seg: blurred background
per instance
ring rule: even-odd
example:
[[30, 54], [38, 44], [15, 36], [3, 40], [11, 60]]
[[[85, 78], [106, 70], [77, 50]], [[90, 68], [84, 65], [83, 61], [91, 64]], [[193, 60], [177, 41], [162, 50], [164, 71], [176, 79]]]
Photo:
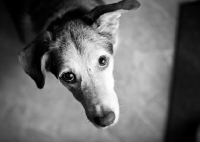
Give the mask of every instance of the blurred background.
[[[115, 85], [115, 89], [119, 98], [121, 107], [121, 113], [119, 121], [115, 126], [104, 130], [97, 129], [87, 120], [82, 107], [74, 98], [70, 92], [51, 74], [47, 74], [45, 88], [39, 91], [34, 82], [29, 76], [25, 74], [18, 61], [17, 55], [18, 51], [26, 46], [20, 42], [12, 20], [2, 0], [0, 2], [0, 142], [160, 142], [164, 141], [167, 121], [170, 86], [175, 46], [175, 40], [179, 6], [181, 2], [190, 2], [185, 0], [139, 0], [141, 7], [135, 11], [122, 15], [120, 23], [119, 33], [120, 37], [118, 50], [115, 56], [115, 64], [114, 77], [116, 81]], [[107, 0], [106, 3], [110, 3], [117, 2], [117, 0]]]

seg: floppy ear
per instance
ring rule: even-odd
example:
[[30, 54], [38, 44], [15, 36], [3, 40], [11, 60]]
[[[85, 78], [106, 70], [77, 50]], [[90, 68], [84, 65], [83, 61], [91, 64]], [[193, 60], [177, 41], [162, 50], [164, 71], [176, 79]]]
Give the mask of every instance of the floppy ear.
[[100, 33], [106, 33], [110, 35], [111, 37], [115, 37], [116, 34], [119, 26], [119, 17], [120, 17], [122, 13], [127, 12], [126, 10], [117, 10], [113, 12], [109, 12], [102, 15], [98, 18], [92, 26]]
[[91, 11], [83, 18], [87, 18], [87, 22], [92, 22], [92, 27], [96, 28], [98, 32], [102, 33], [106, 33], [114, 37], [118, 28], [119, 24], [119, 17], [120, 17], [122, 13], [128, 12], [129, 10], [133, 10], [138, 8], [140, 5], [140, 3], [136, 0], [122, 0], [124, 1], [119, 1], [121, 2], [111, 4], [98, 6]]
[[42, 58], [45, 53], [49, 50], [49, 46], [51, 39], [51, 33], [47, 31], [44, 32], [34, 39], [34, 41], [29, 44], [28, 45], [28, 46], [24, 48], [24, 49], [20, 51], [18, 55], [20, 63], [22, 66], [24, 70], [35, 82], [38, 88], [42, 89], [45, 83], [45, 75], [42, 71], [41, 67], [42, 63]]

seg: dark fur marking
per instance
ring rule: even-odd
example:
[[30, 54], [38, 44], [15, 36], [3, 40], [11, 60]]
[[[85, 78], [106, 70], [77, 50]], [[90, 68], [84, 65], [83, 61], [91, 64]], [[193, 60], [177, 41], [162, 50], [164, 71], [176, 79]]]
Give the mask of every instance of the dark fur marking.
[[47, 30], [50, 31], [54, 30], [61, 25], [63, 25], [67, 22], [77, 19], [79, 19], [85, 15], [86, 13], [86, 9], [82, 8], [80, 9], [78, 9], [71, 11], [68, 12], [63, 15], [62, 18], [57, 18], [56, 20], [52, 21], [52, 23], [48, 26]]
[[25, 48], [19, 52], [20, 61], [26, 73], [29, 74], [32, 79], [35, 80], [36, 84], [37, 84], [38, 88], [43, 88], [45, 82], [45, 78], [41, 70], [41, 61], [44, 54], [48, 51], [50, 46], [49, 45], [51, 41], [51, 35], [49, 32], [45, 32], [41, 34], [32, 42]]
[[53, 49], [49, 54], [49, 58], [50, 56], [48, 63], [49, 61], [49, 71], [53, 74], [54, 74], [57, 79], [59, 76], [59, 72], [60, 72], [62, 68], [64, 63], [63, 62], [62, 56], [60, 56], [62, 53], [62, 49], [60, 48], [56, 49]]

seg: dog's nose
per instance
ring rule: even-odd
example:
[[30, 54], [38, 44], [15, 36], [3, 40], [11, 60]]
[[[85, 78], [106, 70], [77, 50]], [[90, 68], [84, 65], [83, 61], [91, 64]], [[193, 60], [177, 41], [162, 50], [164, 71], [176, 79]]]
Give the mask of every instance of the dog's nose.
[[114, 122], [115, 118], [115, 116], [114, 112], [110, 111], [105, 111], [107, 112], [102, 112], [104, 113], [100, 116], [95, 116], [94, 119], [94, 123], [99, 126], [102, 127], [104, 127], [108, 126]]

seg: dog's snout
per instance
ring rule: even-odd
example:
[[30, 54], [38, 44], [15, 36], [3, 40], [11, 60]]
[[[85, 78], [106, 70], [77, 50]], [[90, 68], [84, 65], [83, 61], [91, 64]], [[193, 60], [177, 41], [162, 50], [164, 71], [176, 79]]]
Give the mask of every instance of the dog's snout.
[[98, 115], [94, 117], [94, 123], [99, 126], [101, 127], [105, 127], [110, 125], [114, 122], [115, 118], [115, 115], [113, 111], [108, 111], [104, 112], [101, 116], [98, 116]]

